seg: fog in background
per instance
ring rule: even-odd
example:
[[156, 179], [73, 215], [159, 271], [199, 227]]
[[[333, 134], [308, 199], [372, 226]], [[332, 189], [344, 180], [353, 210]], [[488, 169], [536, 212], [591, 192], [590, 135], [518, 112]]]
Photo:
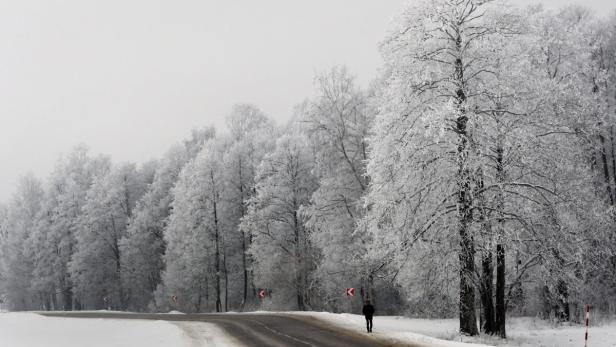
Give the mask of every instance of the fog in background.
[[[407, 0], [319, 0], [305, 1], [267, 0], [101, 1], [69, 0], [7, 1], [0, 1], [0, 175], [0, 202], [8, 200], [20, 175], [30, 172], [46, 179], [58, 156], [80, 143], [86, 144], [93, 152], [109, 154], [117, 161], [134, 161], [139, 163], [159, 156], [174, 143], [187, 136], [192, 128], [213, 124], [221, 128], [226, 114], [235, 102], [252, 102], [281, 123], [290, 117], [294, 105], [311, 95], [314, 74], [337, 64], [346, 64], [364, 86], [375, 77], [381, 61], [376, 46], [384, 36], [391, 18], [400, 12]], [[613, 7], [611, 0], [587, 0], [582, 3], [603, 14]], [[564, 6], [566, 1], [544, 0], [547, 7]]]

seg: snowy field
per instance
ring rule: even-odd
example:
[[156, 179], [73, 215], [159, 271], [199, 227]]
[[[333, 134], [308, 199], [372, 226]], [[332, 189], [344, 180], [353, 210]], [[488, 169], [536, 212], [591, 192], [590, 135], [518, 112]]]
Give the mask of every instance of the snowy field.
[[0, 313], [0, 346], [5, 347], [151, 347], [168, 347], [235, 346], [232, 340], [223, 333], [219, 328], [212, 324], [192, 322], [174, 322], [138, 320], [92, 319], [59, 318], [45, 317], [32, 313]]
[[[584, 347], [584, 327], [578, 326], [552, 327], [548, 322], [539, 319], [529, 318], [513, 318], [508, 321], [508, 340], [484, 336], [476, 338], [466, 338], [461, 340], [457, 331], [459, 322], [455, 319], [430, 320], [426, 319], [413, 319], [396, 316], [374, 316], [374, 334], [381, 337], [394, 339], [441, 347], [476, 347], [491, 346], [524, 347]], [[350, 314], [337, 314], [322, 312], [292, 312], [296, 314], [312, 316], [333, 324], [349, 329], [365, 332], [365, 321], [363, 316]], [[616, 347], [616, 320], [596, 327], [591, 327], [589, 333], [589, 346], [596, 347]]]

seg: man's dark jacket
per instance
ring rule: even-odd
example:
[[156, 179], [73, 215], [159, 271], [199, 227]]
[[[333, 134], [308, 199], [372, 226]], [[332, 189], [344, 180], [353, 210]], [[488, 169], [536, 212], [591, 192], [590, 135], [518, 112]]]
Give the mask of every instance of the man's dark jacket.
[[373, 306], [370, 304], [366, 304], [365, 306], [364, 304], [362, 311], [363, 315], [369, 318], [371, 318], [374, 314], [375, 310]]

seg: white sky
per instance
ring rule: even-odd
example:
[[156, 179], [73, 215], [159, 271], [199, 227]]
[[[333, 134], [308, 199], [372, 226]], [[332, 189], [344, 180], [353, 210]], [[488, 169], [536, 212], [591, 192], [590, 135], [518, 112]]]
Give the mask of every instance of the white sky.
[[[115, 161], [134, 161], [139, 163], [160, 156], [173, 144], [187, 136], [192, 128], [213, 124], [222, 127], [224, 117], [235, 102], [251, 102], [280, 122], [288, 118], [294, 105], [311, 95], [314, 74], [337, 64], [346, 64], [363, 85], [373, 78], [381, 61], [375, 46], [384, 36], [390, 19], [398, 13], [407, 0], [177, 0], [0, 0], [0, 201], [7, 201], [19, 176], [30, 171], [42, 178], [46, 178], [60, 153], [66, 153], [77, 144], [84, 143], [95, 153], [110, 154]], [[584, 4], [602, 13], [614, 7], [609, 0], [583, 0]], [[571, 1], [543, 0], [548, 7], [565, 5]], [[526, 4], [532, 0], [519, 0], [515, 3]]]

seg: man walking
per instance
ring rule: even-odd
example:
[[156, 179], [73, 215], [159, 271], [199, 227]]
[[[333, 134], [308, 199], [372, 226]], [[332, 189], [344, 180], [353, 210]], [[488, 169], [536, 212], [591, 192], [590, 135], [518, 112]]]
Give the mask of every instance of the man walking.
[[362, 310], [363, 315], [365, 316], [366, 322], [367, 332], [370, 333], [372, 332], [373, 321], [373, 317], [375, 310], [373, 306], [371, 305], [370, 300], [366, 300]]

